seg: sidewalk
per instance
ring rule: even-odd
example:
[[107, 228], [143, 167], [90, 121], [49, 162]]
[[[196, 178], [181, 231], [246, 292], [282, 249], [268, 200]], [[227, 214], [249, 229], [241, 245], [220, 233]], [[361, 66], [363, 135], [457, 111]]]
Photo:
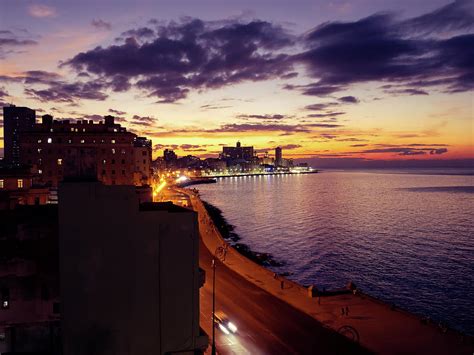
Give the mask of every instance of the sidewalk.
[[[200, 235], [205, 245], [213, 254], [217, 253], [220, 259], [231, 269], [276, 297], [313, 317], [327, 327], [344, 334], [351, 339], [358, 340], [361, 344], [375, 353], [392, 354], [473, 354], [474, 347], [472, 338], [464, 337], [458, 333], [449, 330], [445, 333], [435, 325], [422, 323], [421, 318], [401, 310], [393, 309], [387, 304], [364, 294], [345, 294], [318, 298], [309, 296], [307, 289], [296, 283], [279, 276], [275, 277], [274, 273], [244, 257], [226, 243], [213, 223], [202, 202], [192, 191], [184, 189], [178, 189], [189, 196], [194, 209], [198, 212]], [[342, 308], [345, 314], [346, 306], [348, 310], [348, 315], [343, 315]]]

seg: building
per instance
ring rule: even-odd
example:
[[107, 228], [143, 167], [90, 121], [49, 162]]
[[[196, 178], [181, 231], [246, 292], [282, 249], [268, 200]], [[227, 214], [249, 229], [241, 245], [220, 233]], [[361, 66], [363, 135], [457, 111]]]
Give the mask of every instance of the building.
[[275, 166], [282, 166], [283, 162], [282, 153], [282, 149], [281, 147], [277, 147], [276, 149], [275, 147]]
[[4, 141], [4, 156], [5, 162], [15, 165], [20, 165], [20, 131], [29, 130], [35, 125], [36, 115], [35, 110], [25, 107], [19, 107], [12, 105], [3, 107]]
[[205, 350], [208, 344], [208, 338], [199, 327], [199, 292], [203, 275], [198, 266], [199, 242], [197, 215], [194, 211], [168, 203], [151, 203], [139, 204], [133, 186], [105, 186], [100, 183], [74, 182], [63, 182], [59, 188], [60, 284], [61, 289], [62, 321], [61, 326], [64, 355], [90, 355], [91, 349], [100, 345], [100, 353], [120, 355], [127, 354], [150, 354], [195, 353]]
[[233, 161], [241, 160], [246, 161], [252, 161], [254, 154], [254, 150], [253, 146], [242, 147], [240, 142], [237, 142], [236, 147], [224, 147], [221, 155], [222, 159], [226, 160], [231, 166]]
[[13, 210], [0, 210], [0, 248], [1, 252], [0, 263], [0, 354], [59, 354], [59, 320], [60, 316], [59, 297], [58, 216], [58, 206], [49, 204], [38, 206], [20, 206]]
[[17, 205], [42, 205], [48, 203], [49, 190], [42, 186], [37, 186], [33, 184], [33, 174], [30, 168], [13, 165], [0, 166], [0, 210], [14, 209]]
[[137, 136], [114, 122], [114, 117], [106, 116], [102, 122], [95, 123], [91, 120], [81, 120], [73, 122], [69, 120], [55, 120], [49, 115], [44, 115], [41, 122], [34, 125], [31, 129], [22, 131], [20, 144], [21, 156], [21, 163], [35, 168], [37, 172], [36, 183], [57, 187], [59, 182], [68, 177], [87, 177], [98, 180], [109, 185], [144, 185], [150, 183], [151, 149], [151, 142]]
[[167, 164], [169, 163], [173, 163], [177, 160], [177, 156], [176, 154], [173, 150], [169, 149], [165, 149], [163, 153], [163, 156], [164, 160]]
[[134, 141], [134, 168], [135, 166], [134, 175], [134, 185], [139, 186], [151, 185], [152, 169], [151, 165], [152, 161], [152, 141], [144, 137], [137, 137]]

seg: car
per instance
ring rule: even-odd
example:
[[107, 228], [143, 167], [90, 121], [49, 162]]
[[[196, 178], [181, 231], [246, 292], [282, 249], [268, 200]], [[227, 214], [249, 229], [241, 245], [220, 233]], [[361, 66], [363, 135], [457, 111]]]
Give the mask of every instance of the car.
[[237, 333], [237, 328], [235, 324], [230, 321], [228, 317], [225, 313], [221, 311], [217, 311], [214, 315], [214, 320], [215, 324], [224, 334], [228, 335], [232, 333], [233, 334]]

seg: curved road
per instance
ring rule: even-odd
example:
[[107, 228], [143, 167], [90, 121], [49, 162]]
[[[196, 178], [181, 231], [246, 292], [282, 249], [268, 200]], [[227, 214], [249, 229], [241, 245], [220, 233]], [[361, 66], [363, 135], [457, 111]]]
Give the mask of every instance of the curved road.
[[[369, 352], [344, 337], [324, 327], [314, 319], [280, 300], [245, 279], [217, 260], [216, 267], [216, 311], [222, 310], [238, 328], [238, 332], [234, 335], [226, 335], [216, 327], [216, 339], [218, 354], [365, 354]], [[200, 267], [206, 270], [206, 283], [200, 290], [201, 327], [207, 332], [212, 342], [212, 256], [201, 240], [200, 247]]]

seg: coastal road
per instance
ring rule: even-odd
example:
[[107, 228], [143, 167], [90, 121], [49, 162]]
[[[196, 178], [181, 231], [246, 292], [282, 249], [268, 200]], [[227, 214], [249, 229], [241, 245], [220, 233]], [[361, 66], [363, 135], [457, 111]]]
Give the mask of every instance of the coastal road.
[[[216, 327], [216, 346], [218, 354], [350, 354], [367, 354], [366, 350], [351, 342], [341, 335], [324, 327], [313, 318], [296, 309], [250, 282], [216, 259], [216, 311], [223, 311], [236, 326], [238, 330], [236, 334], [226, 335]], [[212, 255], [201, 240], [199, 266], [206, 271], [206, 283], [200, 290], [200, 324], [212, 340]], [[187, 196], [177, 191], [169, 189], [165, 193], [165, 198], [170, 200], [175, 204], [191, 206], [191, 202]]]
[[[324, 327], [311, 317], [299, 311], [248, 281], [217, 260], [216, 267], [216, 311], [222, 310], [238, 328], [238, 332], [234, 335], [226, 335], [216, 328], [216, 341], [218, 353], [223, 354], [356, 354], [368, 353], [363, 349], [350, 342], [344, 337]], [[212, 256], [201, 240], [200, 247], [200, 267], [206, 270], [206, 282], [200, 292], [201, 326], [212, 338]]]

